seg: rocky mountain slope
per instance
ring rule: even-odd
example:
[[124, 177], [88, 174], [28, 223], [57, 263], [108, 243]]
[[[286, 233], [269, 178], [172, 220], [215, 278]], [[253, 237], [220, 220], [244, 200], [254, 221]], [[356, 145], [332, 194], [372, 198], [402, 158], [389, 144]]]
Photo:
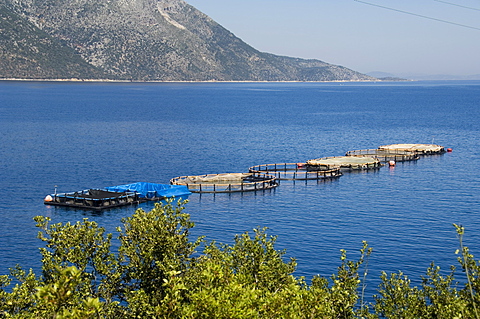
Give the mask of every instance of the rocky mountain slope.
[[40, 78], [47, 79], [58, 78], [62, 79], [75, 78], [101, 78], [106, 76], [102, 70], [97, 68], [83, 60], [83, 58], [72, 49], [67, 46], [18, 16], [18, 15], [0, 6], [0, 77], [7, 78]]
[[204, 14], [181, 0], [0, 0], [0, 78], [65, 78], [149, 81], [366, 81], [375, 79], [349, 69], [320, 61], [286, 57], [260, 52], [247, 44]]

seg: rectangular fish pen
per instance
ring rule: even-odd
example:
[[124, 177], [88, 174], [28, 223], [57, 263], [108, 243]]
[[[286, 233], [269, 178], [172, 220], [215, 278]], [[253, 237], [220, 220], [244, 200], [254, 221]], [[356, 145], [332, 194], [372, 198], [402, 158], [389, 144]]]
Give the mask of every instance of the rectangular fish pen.
[[57, 194], [56, 189], [54, 194], [47, 195], [44, 200], [44, 204], [51, 205], [97, 210], [129, 205], [137, 204], [148, 201], [159, 201], [168, 198], [185, 198], [192, 193], [184, 186], [179, 186], [175, 185], [140, 182], [134, 183], [107, 187], [100, 189], [89, 189], [81, 191]]
[[98, 210], [109, 208], [138, 204], [142, 201], [137, 192], [115, 192], [98, 189], [88, 189], [76, 192], [47, 195], [43, 202], [48, 205], [71, 207], [87, 209]]

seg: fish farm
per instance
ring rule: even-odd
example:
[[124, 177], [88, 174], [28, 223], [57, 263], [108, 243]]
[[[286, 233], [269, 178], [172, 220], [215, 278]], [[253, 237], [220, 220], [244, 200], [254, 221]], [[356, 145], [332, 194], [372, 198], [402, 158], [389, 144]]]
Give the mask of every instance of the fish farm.
[[388, 162], [391, 168], [398, 162], [418, 160], [421, 156], [442, 154], [453, 151], [449, 148], [447, 152], [443, 146], [431, 144], [390, 144], [371, 149], [348, 151], [345, 156], [334, 156], [317, 158], [299, 162], [254, 165], [248, 168], [248, 172], [242, 173], [226, 173], [176, 177], [171, 179], [169, 185], [142, 182], [108, 187], [101, 189], [89, 189], [77, 192], [64, 193], [47, 195], [44, 200], [45, 205], [53, 205], [97, 210], [128, 205], [132, 205], [147, 201], [158, 201], [168, 198], [187, 197], [192, 193], [227, 193], [261, 191], [271, 190], [279, 186], [279, 181], [312, 180], [320, 181], [339, 178], [346, 172], [378, 169]]

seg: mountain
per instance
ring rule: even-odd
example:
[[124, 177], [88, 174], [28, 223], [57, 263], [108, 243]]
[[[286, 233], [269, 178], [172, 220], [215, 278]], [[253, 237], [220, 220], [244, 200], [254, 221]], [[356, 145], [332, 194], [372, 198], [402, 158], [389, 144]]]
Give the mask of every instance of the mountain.
[[366, 73], [368, 75], [377, 78], [390, 78], [397, 77], [397, 76], [391, 73], [389, 73], [381, 71], [374, 71]]
[[480, 74], [464, 75], [435, 74], [414, 74], [408, 73], [396, 75], [389, 73], [378, 71], [365, 73], [368, 75], [382, 81], [435, 81], [442, 81], [446, 80], [449, 81], [454, 80], [459, 81], [476, 80], [480, 80]]
[[439, 74], [407, 74], [408, 78], [415, 80], [437, 81], [446, 81], [444, 80], [451, 81], [453, 80], [456, 81], [480, 80], [480, 74], [464, 75]]
[[147, 81], [371, 81], [376, 79], [344, 67], [330, 64], [318, 60], [294, 58], [260, 52], [247, 44], [207, 16], [182, 0], [0, 0], [0, 78], [65, 79], [101, 79]]
[[369, 72], [365, 74], [376, 78], [379, 80], [384, 81], [410, 81], [408, 79], [396, 76], [390, 73], [383, 72], [379, 71], [372, 71], [374, 72]]
[[46, 33], [39, 29], [35, 26], [4, 7], [0, 6], [0, 77], [7, 78], [42, 78], [46, 79], [57, 78], [97, 78], [106, 77], [102, 70], [86, 62], [81, 56], [72, 49]]

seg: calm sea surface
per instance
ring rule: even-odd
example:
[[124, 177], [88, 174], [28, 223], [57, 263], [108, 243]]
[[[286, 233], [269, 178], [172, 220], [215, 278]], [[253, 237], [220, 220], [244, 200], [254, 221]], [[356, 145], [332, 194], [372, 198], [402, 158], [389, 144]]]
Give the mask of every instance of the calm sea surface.
[[[333, 182], [283, 182], [273, 191], [238, 194], [192, 194], [186, 207], [196, 224], [192, 236], [206, 235], [209, 240], [231, 243], [235, 235], [260, 227], [268, 227], [269, 234], [278, 236], [277, 249], [287, 249], [287, 256], [298, 260], [297, 274], [310, 278], [316, 274], [329, 277], [340, 264], [340, 249], [346, 249], [352, 259], [357, 258], [364, 239], [375, 249], [368, 265], [368, 282], [371, 292], [375, 289], [381, 271], [392, 272], [402, 271], [417, 282], [432, 261], [447, 271], [450, 265], [456, 265], [458, 242], [452, 222], [466, 226], [465, 244], [480, 259], [480, 82], [332, 83], [109, 84], [81, 83], [0, 82], [0, 274], [7, 274], [9, 268], [18, 264], [39, 273], [41, 241], [36, 238], [37, 230], [32, 218], [37, 215], [47, 215], [55, 222], [75, 222], [87, 217], [114, 233], [122, 218], [132, 215], [136, 207], [114, 209], [99, 213], [45, 206], [42, 199], [57, 186], [59, 192], [66, 192], [142, 181], [164, 183], [176, 176], [248, 171], [249, 166], [271, 163], [301, 162], [318, 157], [344, 155], [345, 151], [372, 148], [393, 143], [433, 143], [454, 149], [452, 153], [422, 158], [416, 162], [400, 163], [394, 168], [384, 167], [374, 172], [348, 173]], [[139, 206], [147, 210], [154, 207], [149, 203]]]

